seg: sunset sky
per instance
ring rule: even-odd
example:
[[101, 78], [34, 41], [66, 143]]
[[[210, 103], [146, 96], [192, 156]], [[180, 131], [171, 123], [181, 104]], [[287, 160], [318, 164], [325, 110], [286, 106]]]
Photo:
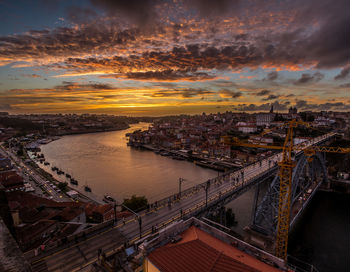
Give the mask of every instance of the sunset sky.
[[227, 111], [268, 111], [272, 103], [277, 111], [284, 112], [291, 106], [297, 106], [298, 110], [325, 110], [346, 111], [350, 110], [350, 0], [172, 0], [94, 0], [8, 1], [0, 0], [0, 110], [15, 113], [103, 113], [140, 116]]

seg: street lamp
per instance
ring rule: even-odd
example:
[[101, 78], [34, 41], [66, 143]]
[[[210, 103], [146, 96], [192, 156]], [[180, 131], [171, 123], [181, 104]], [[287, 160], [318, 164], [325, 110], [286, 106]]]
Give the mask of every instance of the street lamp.
[[206, 195], [206, 208], [207, 206], [208, 196], [208, 192], [210, 185], [210, 181], [209, 179], [206, 183], [205, 187]]
[[184, 178], [179, 178], [179, 200], [181, 197], [181, 188], [182, 182], [186, 181], [185, 180]]
[[113, 207], [114, 211], [114, 224], [118, 223], [117, 222], [116, 208], [117, 206], [115, 200], [114, 203]]
[[139, 228], [139, 234], [141, 240], [142, 235], [141, 237], [142, 229], [142, 220], [141, 216], [138, 216], [137, 220], [138, 218]]

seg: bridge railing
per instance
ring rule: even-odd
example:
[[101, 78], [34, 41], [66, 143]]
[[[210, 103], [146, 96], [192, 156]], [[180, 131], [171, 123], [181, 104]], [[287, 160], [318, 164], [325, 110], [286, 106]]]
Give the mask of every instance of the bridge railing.
[[[242, 170], [229, 170], [218, 176], [207, 180], [201, 183], [181, 191], [181, 198], [186, 197], [205, 188], [206, 187], [208, 183], [211, 187], [215, 185], [221, 185], [223, 181], [224, 182], [225, 182], [229, 181], [229, 177], [231, 174], [236, 172], [238, 173]], [[152, 205], [154, 207], [160, 207], [168, 204], [168, 203], [178, 199], [179, 195], [178, 192], [169, 196], [154, 202]]]

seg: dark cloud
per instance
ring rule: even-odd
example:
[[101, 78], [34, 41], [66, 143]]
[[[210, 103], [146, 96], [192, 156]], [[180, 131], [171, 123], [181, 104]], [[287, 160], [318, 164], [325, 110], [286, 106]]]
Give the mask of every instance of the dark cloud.
[[273, 106], [274, 110], [279, 111], [283, 111], [287, 110], [287, 106], [285, 104], [281, 104], [277, 101], [276, 101], [272, 103], [267, 103], [259, 105], [255, 104], [240, 104], [236, 106], [234, 106], [234, 110], [239, 111], [256, 111], [254, 112], [261, 111], [268, 111], [272, 108], [270, 107]]
[[[91, 0], [93, 8], [70, 7], [68, 17], [81, 24], [72, 27], [58, 28], [50, 30], [33, 30], [21, 35], [0, 36], [0, 53], [4, 65], [19, 60], [39, 60], [46, 61], [60, 57], [68, 59], [64, 65], [58, 62], [54, 68], [64, 68], [94, 70], [109, 68], [119, 73], [131, 73], [138, 69], [145, 71], [184, 70], [188, 69], [201, 70], [237, 70], [243, 68], [254, 68], [265, 65], [272, 67], [284, 66], [291, 69], [301, 65], [317, 66], [322, 68], [345, 67], [350, 63], [350, 35], [348, 35], [350, 1], [344, 0], [333, 1], [329, 0], [291, 1], [281, 5], [277, 0], [255, 1], [222, 0], [218, 1], [201, 0], [177, 1], [143, 0]], [[161, 22], [145, 28], [125, 26], [116, 21], [120, 14], [146, 25], [159, 17]], [[201, 14], [219, 14], [231, 11], [237, 13], [231, 18], [234, 23], [225, 27], [225, 18], [219, 16], [214, 19], [204, 16], [197, 22], [192, 16], [197, 10]], [[267, 75], [266, 80], [273, 81], [279, 77], [276, 71]], [[298, 84], [306, 84], [313, 76], [306, 74]], [[95, 9], [107, 11], [108, 16], [102, 16]], [[278, 23], [282, 18], [288, 22], [288, 27]], [[225, 34], [219, 31], [221, 26], [225, 29], [232, 29]], [[69, 57], [80, 57], [80, 68], [77, 60], [72, 61]], [[277, 27], [267, 30], [266, 28], [271, 25]], [[81, 23], [86, 18], [86, 22]]]
[[346, 84], [342, 84], [337, 87], [339, 88], [350, 88], [350, 83], [344, 83]]
[[41, 76], [37, 74], [22, 74], [23, 77], [34, 78], [41, 78]]
[[55, 88], [55, 89], [60, 90], [108, 90], [117, 89], [110, 84], [98, 83], [80, 84], [80, 83], [65, 81], [64, 82], [63, 80], [62, 85], [57, 85]]
[[44, 60], [51, 57], [60, 57], [79, 56], [85, 54], [108, 51], [117, 46], [124, 45], [131, 41], [135, 40], [138, 30], [134, 29], [121, 30], [117, 27], [103, 24], [84, 25], [78, 28], [72, 28], [62, 27], [51, 30], [47, 30], [34, 33], [32, 31], [26, 34], [6, 36], [0, 36], [0, 55], [5, 58], [9, 58], [15, 61], [18, 59], [25, 59]]
[[66, 60], [65, 64], [62, 68], [77, 70], [83, 70], [113, 69], [117, 72], [123, 72], [134, 69], [165, 71], [166, 70], [180, 70], [192, 71], [218, 69], [235, 69], [240, 67], [254, 65], [259, 59], [254, 48], [242, 45], [240, 46], [228, 46], [220, 48], [212, 47], [207, 47], [202, 50], [197, 49], [189, 51], [186, 47], [174, 47], [171, 51], [163, 52], [155, 51], [143, 53], [141, 56], [133, 55], [126, 57], [115, 56], [110, 58], [83, 58], [70, 58]]
[[[312, 57], [317, 58], [318, 62], [318, 67], [326, 68], [343, 66], [349, 63], [350, 59], [350, 40], [349, 31], [350, 19], [348, 11], [350, 8], [350, 2], [346, 0], [330, 1], [332, 0], [324, 0], [320, 2], [313, 1], [309, 7], [310, 14], [309, 12], [308, 16], [314, 17], [314, 21], [319, 20], [319, 25], [318, 30], [313, 33], [307, 40], [306, 52]], [[316, 10], [312, 11], [311, 7]]]
[[98, 8], [102, 9], [110, 15], [113, 16], [124, 15], [128, 19], [133, 21], [140, 25], [156, 21], [155, 20], [160, 17], [157, 13], [157, 5], [163, 1], [157, 0], [90, 0], [91, 3]]
[[350, 105], [346, 104], [345, 104], [342, 102], [330, 102], [318, 104], [312, 103], [307, 102], [309, 101], [303, 100], [297, 100], [295, 105], [298, 109], [305, 110], [315, 110], [319, 111], [324, 110], [332, 110], [330, 109], [337, 110], [348, 110], [350, 109]]
[[260, 91], [256, 93], [255, 94], [255, 95], [260, 96], [264, 96], [269, 94], [272, 92], [269, 90], [265, 89]]
[[273, 71], [269, 73], [268, 73], [266, 78], [265, 78], [262, 80], [269, 81], [273, 81], [277, 79], [278, 77], [278, 73], [277, 71]]
[[98, 15], [95, 10], [92, 9], [87, 7], [71, 6], [66, 10], [67, 15], [67, 19], [72, 22], [78, 24], [89, 23], [89, 22], [97, 20], [97, 17]]
[[294, 84], [299, 85], [307, 84], [312, 83], [318, 82], [324, 78], [324, 75], [319, 72], [317, 72], [312, 75], [307, 73], [303, 73], [301, 77], [301, 78], [294, 82]]
[[350, 65], [349, 67], [343, 68], [341, 72], [336, 76], [333, 78], [336, 80], [344, 79], [348, 77], [350, 73]]
[[223, 96], [223, 97], [238, 98], [242, 96], [242, 93], [240, 92], [238, 92], [226, 89], [223, 89], [219, 91], [219, 94]]
[[211, 95], [215, 93], [213, 92], [208, 90], [200, 89], [194, 89], [190, 88], [188, 89], [175, 89], [167, 90], [157, 91], [152, 94], [152, 97], [157, 97], [161, 98], [164, 97], [176, 97], [191, 98], [199, 96], [207, 95]]
[[279, 98], [279, 96], [278, 95], [274, 95], [272, 94], [267, 97], [262, 99], [263, 101], [267, 101], [272, 100]]
[[186, 0], [182, 1], [190, 8], [193, 8], [197, 9], [202, 16], [210, 16], [223, 15], [228, 14], [233, 12], [237, 13], [241, 6], [240, 5], [241, 0], [218, 0], [214, 1], [210, 0]]
[[193, 72], [188, 69], [186, 70], [172, 70], [168, 69], [170, 70], [157, 71], [139, 72], [130, 72], [123, 75], [121, 76], [128, 79], [139, 80], [146, 80], [169, 81], [175, 81], [180, 80], [193, 81], [213, 79], [216, 77], [214, 76], [204, 72]]
[[13, 110], [13, 108], [10, 104], [6, 104], [0, 103], [0, 110], [3, 111], [8, 111]]

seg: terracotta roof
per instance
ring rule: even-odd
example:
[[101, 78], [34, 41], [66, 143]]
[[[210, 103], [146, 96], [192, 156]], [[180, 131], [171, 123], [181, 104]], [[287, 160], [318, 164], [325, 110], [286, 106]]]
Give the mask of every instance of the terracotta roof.
[[18, 192], [10, 192], [6, 195], [9, 202], [11, 201], [15, 201], [19, 203], [20, 203], [21, 207], [27, 207], [36, 208], [42, 206], [53, 208], [77, 207], [84, 205], [83, 204], [74, 202], [58, 202], [42, 197], [32, 194], [24, 192], [16, 191]]
[[161, 272], [184, 272], [189, 271], [197, 272], [213, 271], [230, 272], [241, 271], [246, 272], [261, 271], [268, 272], [281, 271], [269, 265], [268, 265], [249, 255], [226, 243], [193, 226], [181, 234], [182, 240], [177, 243], [173, 244], [170, 243], [151, 252], [148, 258]]

